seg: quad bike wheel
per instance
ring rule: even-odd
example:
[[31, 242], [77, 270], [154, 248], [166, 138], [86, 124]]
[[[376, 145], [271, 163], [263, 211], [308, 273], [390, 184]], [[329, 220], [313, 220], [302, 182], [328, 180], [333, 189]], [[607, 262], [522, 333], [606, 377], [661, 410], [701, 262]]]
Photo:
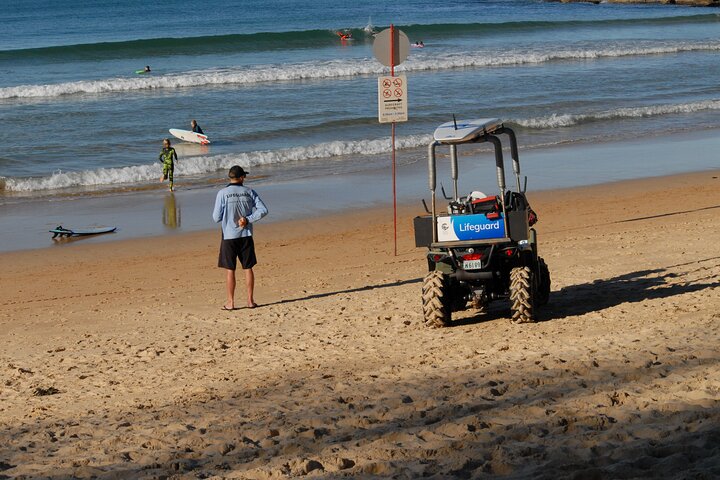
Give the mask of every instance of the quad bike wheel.
[[422, 289], [422, 297], [424, 320], [427, 325], [434, 327], [442, 327], [448, 325], [451, 319], [451, 309], [449, 300], [448, 283], [447, 278], [442, 272], [436, 271], [431, 271], [424, 279]]
[[510, 295], [513, 323], [530, 323], [535, 321], [535, 299], [534, 276], [530, 267], [516, 267], [511, 270], [510, 277]]
[[544, 260], [540, 256], [538, 259], [538, 280], [537, 303], [540, 306], [547, 304], [549, 300], [551, 284], [551, 279], [549, 270]]

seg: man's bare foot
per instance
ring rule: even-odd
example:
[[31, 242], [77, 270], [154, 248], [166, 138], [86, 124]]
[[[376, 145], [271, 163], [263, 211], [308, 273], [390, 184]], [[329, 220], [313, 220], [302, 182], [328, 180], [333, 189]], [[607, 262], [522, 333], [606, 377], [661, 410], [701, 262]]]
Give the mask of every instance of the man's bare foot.
[[258, 307], [258, 306], [259, 305], [254, 302], [249, 302], [247, 306], [247, 308], [251, 308], [250, 309]]
[[233, 306], [229, 306], [225, 305], [221, 308], [222, 310], [231, 311], [235, 310], [234, 304]]

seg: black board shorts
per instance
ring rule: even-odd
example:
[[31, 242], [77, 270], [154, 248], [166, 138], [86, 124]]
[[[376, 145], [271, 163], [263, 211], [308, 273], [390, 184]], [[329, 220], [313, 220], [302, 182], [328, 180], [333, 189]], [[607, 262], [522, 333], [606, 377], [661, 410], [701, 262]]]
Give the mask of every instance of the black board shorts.
[[218, 267], [232, 270], [236, 270], [237, 264], [236, 260], [239, 258], [243, 269], [249, 269], [256, 265], [257, 261], [254, 246], [253, 236], [231, 239], [223, 239], [221, 243], [218, 263]]

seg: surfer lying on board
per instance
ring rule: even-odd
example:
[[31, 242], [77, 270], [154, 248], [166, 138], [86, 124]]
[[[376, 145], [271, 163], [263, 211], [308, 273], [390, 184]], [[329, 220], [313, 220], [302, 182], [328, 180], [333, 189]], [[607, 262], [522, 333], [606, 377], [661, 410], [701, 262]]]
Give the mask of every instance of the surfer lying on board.
[[204, 134], [203, 130], [201, 128], [197, 123], [196, 120], [193, 119], [191, 122], [192, 132], [200, 134]]
[[171, 147], [171, 141], [167, 138], [163, 140], [163, 149], [159, 156], [159, 160], [163, 165], [162, 176], [159, 182], [163, 182], [167, 178], [169, 181], [169, 190], [173, 191], [174, 184], [173, 182], [174, 164], [178, 159], [175, 149]]
[[350, 31], [340, 32], [342, 31], [337, 31], [336, 34], [340, 37], [341, 41], [352, 39], [352, 34]]

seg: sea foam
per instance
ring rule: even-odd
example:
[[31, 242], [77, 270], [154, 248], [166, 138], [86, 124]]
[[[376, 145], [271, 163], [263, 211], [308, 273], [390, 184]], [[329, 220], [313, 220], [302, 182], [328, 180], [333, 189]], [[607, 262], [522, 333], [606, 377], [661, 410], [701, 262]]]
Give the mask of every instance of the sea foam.
[[[351, 155], [375, 155], [391, 152], [391, 143], [389, 138], [378, 139], [354, 141], [335, 141], [306, 146], [274, 150], [258, 151], [183, 158], [176, 166], [175, 176], [202, 176], [237, 165], [245, 167], [279, 164], [296, 161], [326, 159], [330, 162], [341, 157]], [[161, 165], [157, 163], [143, 165], [65, 172], [57, 172], [44, 177], [0, 178], [0, 186], [4, 185], [4, 190], [10, 192], [32, 192], [68, 188], [114, 186], [122, 184], [139, 184], [157, 180], [161, 173]], [[396, 149], [407, 149], [426, 145], [432, 141], [431, 135], [412, 135], [396, 138]]]
[[668, 104], [637, 107], [627, 107], [592, 113], [576, 114], [554, 114], [526, 119], [513, 120], [514, 123], [527, 128], [538, 129], [569, 127], [580, 124], [598, 121], [628, 118], [638, 118], [698, 112], [708, 110], [720, 110], [720, 99], [702, 101], [679, 104]]
[[[83, 94], [101, 94], [163, 89], [241, 85], [302, 80], [319, 80], [366, 75], [379, 75], [387, 72], [374, 58], [255, 66], [184, 72], [164, 75], [140, 76], [37, 85], [24, 85], [0, 88], [0, 99], [31, 98], [49, 98]], [[431, 71], [464, 68], [475, 68], [545, 63], [555, 61], [583, 60], [616, 57], [670, 54], [692, 51], [720, 51], [720, 42], [662, 42], [634, 45], [624, 44], [577, 48], [564, 47], [527, 50], [456, 52], [417, 53], [412, 55], [405, 63], [396, 68], [396, 72]]]

